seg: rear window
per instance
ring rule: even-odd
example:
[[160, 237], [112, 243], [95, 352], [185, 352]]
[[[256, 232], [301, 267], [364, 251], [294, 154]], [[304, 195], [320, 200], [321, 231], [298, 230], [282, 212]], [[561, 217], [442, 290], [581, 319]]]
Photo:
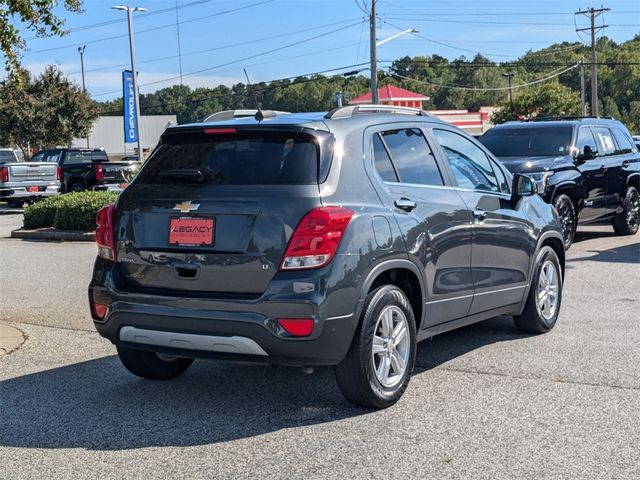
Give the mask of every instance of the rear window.
[[570, 153], [573, 130], [571, 126], [549, 126], [545, 127], [515, 127], [491, 129], [479, 139], [493, 154], [499, 157], [524, 156], [549, 156], [566, 155]]
[[16, 155], [13, 151], [0, 151], [0, 162], [15, 162], [19, 161], [19, 160]]
[[200, 132], [165, 135], [162, 142], [147, 161], [137, 177], [135, 183], [152, 184], [200, 183], [216, 185], [266, 185], [289, 184], [314, 184], [318, 182], [319, 148], [317, 139], [311, 135], [299, 132], [277, 131], [240, 131], [229, 134], [207, 134]]

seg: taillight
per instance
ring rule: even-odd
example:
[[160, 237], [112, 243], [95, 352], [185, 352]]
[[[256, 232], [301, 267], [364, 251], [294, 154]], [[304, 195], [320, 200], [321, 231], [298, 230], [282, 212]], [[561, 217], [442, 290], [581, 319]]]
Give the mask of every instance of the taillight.
[[311, 335], [313, 328], [314, 323], [313, 319], [293, 318], [278, 318], [277, 321], [280, 326], [290, 335], [299, 337], [303, 337]]
[[102, 164], [97, 164], [96, 169], [96, 177], [95, 175], [96, 181], [100, 182], [104, 181], [104, 172]]
[[56, 177], [58, 181], [61, 181], [62, 177], [62, 168], [59, 166], [57, 166], [57, 168]]
[[99, 303], [91, 302], [91, 306], [93, 317], [99, 320], [101, 320], [105, 318], [108, 309], [108, 305]]
[[293, 233], [287, 246], [280, 268], [282, 270], [305, 269], [322, 267], [330, 262], [336, 251], [343, 235], [353, 215], [352, 211], [346, 208], [334, 206], [316, 208], [307, 213], [300, 222]]
[[95, 235], [98, 248], [98, 257], [111, 261], [116, 261], [115, 239], [113, 220], [115, 209], [114, 204], [109, 204], [99, 210], [96, 217], [97, 226]]
[[8, 182], [9, 173], [8, 171], [8, 167], [0, 167], [0, 182]]

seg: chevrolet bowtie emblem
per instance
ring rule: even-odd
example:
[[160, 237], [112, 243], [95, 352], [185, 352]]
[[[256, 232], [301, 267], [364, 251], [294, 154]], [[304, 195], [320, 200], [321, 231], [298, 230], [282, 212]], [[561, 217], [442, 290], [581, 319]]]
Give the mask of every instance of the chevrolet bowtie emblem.
[[173, 210], [177, 210], [181, 212], [182, 213], [188, 213], [192, 211], [198, 210], [200, 206], [200, 204], [195, 204], [190, 201], [187, 201], [176, 204]]

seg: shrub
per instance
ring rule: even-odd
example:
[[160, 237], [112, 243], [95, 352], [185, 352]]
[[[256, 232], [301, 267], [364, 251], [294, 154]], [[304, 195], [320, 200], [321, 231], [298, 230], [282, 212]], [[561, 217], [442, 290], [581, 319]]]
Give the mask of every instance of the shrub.
[[86, 192], [72, 193], [49, 198], [27, 207], [24, 214], [24, 229], [30, 229], [52, 227], [62, 230], [91, 231], [95, 230], [97, 211], [105, 205], [115, 201], [117, 194], [109, 192], [98, 192], [88, 191]]

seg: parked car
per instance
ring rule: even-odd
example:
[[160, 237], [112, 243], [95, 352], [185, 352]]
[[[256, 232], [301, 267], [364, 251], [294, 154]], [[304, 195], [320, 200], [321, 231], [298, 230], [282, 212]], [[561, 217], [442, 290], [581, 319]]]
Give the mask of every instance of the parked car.
[[121, 191], [133, 177], [138, 169], [139, 163], [135, 161], [126, 161], [114, 162], [110, 161], [105, 151], [101, 149], [61, 148], [40, 150], [32, 157], [32, 161], [56, 162], [61, 168], [62, 174], [62, 193], [77, 192], [88, 190], [98, 190]]
[[132, 373], [146, 379], [169, 379], [181, 375], [198, 356], [298, 366], [334, 365], [339, 388], [351, 402], [382, 409], [395, 403], [406, 389], [416, 359], [416, 342], [446, 331], [503, 314], [513, 315], [518, 329], [539, 334], [554, 328], [561, 304], [565, 257], [560, 223], [554, 209], [535, 194], [535, 184], [528, 176], [512, 175], [476, 139], [420, 110], [383, 106], [348, 106], [327, 113], [276, 114], [261, 111], [262, 121], [249, 117], [168, 128], [159, 145], [119, 200], [98, 212], [98, 255], [89, 289], [91, 315], [98, 332], [115, 344], [122, 363]]
[[611, 224], [616, 234], [623, 235], [636, 234], [640, 223], [640, 154], [624, 124], [610, 118], [578, 117], [522, 122], [508, 122], [494, 127], [483, 135], [479, 140], [513, 172], [531, 176], [537, 182], [540, 195], [548, 202], [555, 206], [562, 220], [565, 248], [569, 248], [573, 241], [578, 224]]
[[11, 207], [20, 207], [26, 202], [30, 202], [45, 197], [58, 194], [60, 190], [60, 183], [61, 173], [58, 166], [40, 162], [22, 162], [22, 154], [12, 149], [0, 149], [0, 201], [4, 201]]

